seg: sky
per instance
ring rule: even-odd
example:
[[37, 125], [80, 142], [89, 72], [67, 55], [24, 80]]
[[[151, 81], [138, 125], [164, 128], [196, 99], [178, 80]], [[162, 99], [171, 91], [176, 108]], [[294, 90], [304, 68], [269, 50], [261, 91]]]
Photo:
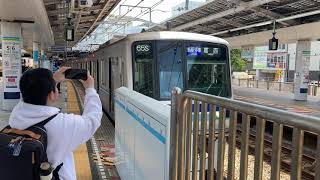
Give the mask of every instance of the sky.
[[[90, 35], [81, 42], [76, 45], [75, 49], [84, 50], [94, 50], [90, 48], [97, 48], [97, 46], [94, 47], [90, 44], [101, 44], [112, 38], [112, 34], [122, 34], [135, 33], [141, 31], [141, 27], [139, 27], [144, 23], [140, 21], [126, 22], [122, 26], [116, 25], [111, 17], [113, 16], [117, 16], [116, 22], [123, 21], [125, 16], [135, 17], [149, 22], [150, 16], [150, 12], [148, 8], [139, 8], [142, 7], [148, 7], [152, 9], [151, 17], [152, 23], [158, 24], [172, 17], [173, 14], [177, 14], [180, 12], [172, 12], [173, 7], [184, 7], [185, 0], [122, 0], [118, 5], [105, 20], [105, 21], [109, 23], [100, 24], [98, 28]], [[208, 0], [188, 0], [195, 2], [204, 3]], [[137, 6], [135, 7], [128, 7], [130, 6]]]

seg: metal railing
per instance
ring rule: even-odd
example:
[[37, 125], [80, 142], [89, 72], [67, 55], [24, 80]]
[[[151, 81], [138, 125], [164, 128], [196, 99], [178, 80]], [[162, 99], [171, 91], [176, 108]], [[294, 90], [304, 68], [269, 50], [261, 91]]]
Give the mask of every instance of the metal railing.
[[[242, 114], [241, 129], [240, 180], [246, 180], [248, 176], [248, 153], [250, 125], [251, 117], [256, 117], [256, 123], [255, 149], [254, 162], [254, 180], [262, 180], [265, 130], [266, 121], [271, 121], [273, 124], [271, 175], [270, 179], [275, 180], [280, 179], [280, 162], [282, 147], [283, 126], [293, 127], [292, 144], [291, 179], [301, 179], [301, 162], [303, 146], [304, 132], [308, 132], [316, 135], [317, 139], [317, 152], [320, 152], [320, 118], [316, 118], [250, 103], [210, 95], [192, 91], [186, 91], [182, 94], [180, 88], [175, 88], [172, 93], [171, 126], [171, 135], [170, 172], [169, 170], [170, 180], [187, 180], [191, 179], [210, 180], [216, 179], [221, 180], [224, 178], [224, 171], [227, 170], [227, 179], [232, 180], [235, 178], [235, 163], [237, 120], [238, 114]], [[320, 179], [320, 153], [317, 153], [315, 174], [316, 180]], [[229, 121], [228, 135], [228, 141], [226, 139], [226, 121]], [[226, 143], [228, 143], [228, 156], [225, 157]], [[224, 159], [228, 157], [228, 165], [225, 169]], [[215, 152], [218, 153], [217, 159], [215, 159]], [[217, 133], [217, 142], [215, 142]], [[217, 146], [217, 152], [214, 147]], [[217, 106], [219, 110], [216, 112]], [[218, 120], [218, 125], [215, 124]]]
[[[233, 79], [232, 81], [233, 85], [240, 86], [240, 87], [255, 88], [263, 89], [273, 91], [278, 91], [283, 92], [294, 93], [294, 83], [292, 82], [286, 82], [268, 81], [260, 80], [242, 79]], [[320, 96], [320, 91], [318, 86], [313, 84], [310, 84], [308, 87], [308, 95], [315, 96]]]

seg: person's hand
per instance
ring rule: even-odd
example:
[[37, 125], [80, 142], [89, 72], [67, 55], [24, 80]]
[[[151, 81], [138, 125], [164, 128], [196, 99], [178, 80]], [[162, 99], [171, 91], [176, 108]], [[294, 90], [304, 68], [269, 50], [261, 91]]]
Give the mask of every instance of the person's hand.
[[82, 80], [80, 80], [85, 88], [85, 89], [90, 88], [94, 88], [94, 79], [90, 74], [88, 71], [87, 76], [87, 80], [86, 81]]
[[59, 83], [65, 80], [65, 76], [64, 72], [68, 69], [72, 68], [70, 67], [61, 67], [60, 69], [53, 74], [53, 78], [57, 84], [58, 83]]

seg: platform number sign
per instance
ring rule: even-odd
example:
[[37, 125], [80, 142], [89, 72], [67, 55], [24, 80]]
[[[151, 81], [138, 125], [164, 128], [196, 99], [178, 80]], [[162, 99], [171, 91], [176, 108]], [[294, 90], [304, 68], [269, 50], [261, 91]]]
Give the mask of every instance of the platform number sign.
[[2, 45], [3, 51], [2, 49], [3, 67], [4, 91], [4, 99], [19, 99], [20, 97], [20, 93], [18, 88], [19, 78], [21, 75], [21, 42], [19, 37], [14, 37], [11, 36], [7, 37], [3, 37], [2, 41]]

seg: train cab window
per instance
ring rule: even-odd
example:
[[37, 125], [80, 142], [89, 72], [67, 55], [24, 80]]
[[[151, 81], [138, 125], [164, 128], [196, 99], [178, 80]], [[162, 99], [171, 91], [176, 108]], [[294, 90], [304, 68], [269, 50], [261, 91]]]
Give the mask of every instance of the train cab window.
[[228, 68], [229, 61], [227, 47], [220, 45], [196, 42], [190, 42], [186, 44], [187, 73], [188, 89], [209, 94], [226, 97], [231, 97], [231, 87], [229, 81], [230, 76]]
[[153, 68], [154, 70], [153, 61], [154, 61], [153, 54], [153, 49], [152, 42], [137, 42], [133, 45], [134, 59], [133, 65], [134, 75], [134, 90], [140, 93], [150, 97], [154, 97], [154, 81]]
[[158, 41], [157, 44], [157, 58], [159, 70], [159, 75], [160, 95], [160, 99], [170, 99], [171, 95], [171, 91], [174, 87], [178, 87], [182, 89], [183, 89], [183, 85], [182, 62], [182, 44], [181, 42], [173, 41]]

